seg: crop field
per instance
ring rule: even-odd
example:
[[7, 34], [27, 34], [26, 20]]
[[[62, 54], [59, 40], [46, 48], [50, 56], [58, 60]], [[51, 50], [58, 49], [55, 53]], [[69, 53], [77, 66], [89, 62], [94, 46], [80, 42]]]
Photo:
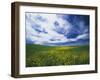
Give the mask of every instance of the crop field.
[[26, 67], [34, 67], [47, 66], [51, 66], [66, 65], [78, 65], [85, 64], [89, 64], [89, 47], [88, 45], [82, 46], [48, 46], [38, 45], [30, 44], [26, 44]]

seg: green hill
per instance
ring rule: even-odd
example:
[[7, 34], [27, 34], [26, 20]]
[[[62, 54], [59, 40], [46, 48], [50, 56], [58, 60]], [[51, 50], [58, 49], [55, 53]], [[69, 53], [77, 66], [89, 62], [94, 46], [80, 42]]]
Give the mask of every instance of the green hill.
[[38, 45], [30, 44], [26, 44], [26, 67], [30, 67], [39, 66], [37, 67], [42, 66], [49, 66], [64, 65], [76, 65], [85, 64], [89, 64], [89, 47], [88, 45], [84, 46], [46, 46]]

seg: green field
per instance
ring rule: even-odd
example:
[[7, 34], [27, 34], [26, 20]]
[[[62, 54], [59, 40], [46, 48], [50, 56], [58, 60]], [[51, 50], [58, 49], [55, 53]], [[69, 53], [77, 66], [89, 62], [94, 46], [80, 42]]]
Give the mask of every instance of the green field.
[[36, 67], [43, 66], [49, 66], [64, 65], [76, 65], [85, 64], [89, 64], [89, 46], [46, 46], [38, 45], [30, 44], [26, 44], [26, 67], [31, 67], [38, 66]]

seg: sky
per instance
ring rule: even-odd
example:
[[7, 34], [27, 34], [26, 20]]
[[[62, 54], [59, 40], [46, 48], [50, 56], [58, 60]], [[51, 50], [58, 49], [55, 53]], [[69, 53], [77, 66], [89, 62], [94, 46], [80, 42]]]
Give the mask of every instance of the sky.
[[89, 15], [84, 15], [68, 14], [61, 14], [55, 13], [57, 14], [53, 13], [55, 14], [47, 13], [40, 13], [26, 12], [25, 15], [25, 29], [26, 33], [25, 31], [26, 39], [26, 44], [36, 44], [52, 46], [67, 45], [65, 46], [76, 45], [85, 45], [89, 44], [89, 24], [90, 26], [89, 21]]

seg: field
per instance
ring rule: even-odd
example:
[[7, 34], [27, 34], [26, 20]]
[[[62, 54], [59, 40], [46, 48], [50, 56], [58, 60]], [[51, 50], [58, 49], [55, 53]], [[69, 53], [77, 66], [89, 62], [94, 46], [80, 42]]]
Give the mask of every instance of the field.
[[89, 64], [89, 47], [88, 45], [84, 46], [46, 46], [38, 45], [30, 44], [26, 44], [26, 67], [33, 67], [38, 66], [36, 67], [43, 66], [50, 66], [65, 65], [76, 65], [85, 64]]

